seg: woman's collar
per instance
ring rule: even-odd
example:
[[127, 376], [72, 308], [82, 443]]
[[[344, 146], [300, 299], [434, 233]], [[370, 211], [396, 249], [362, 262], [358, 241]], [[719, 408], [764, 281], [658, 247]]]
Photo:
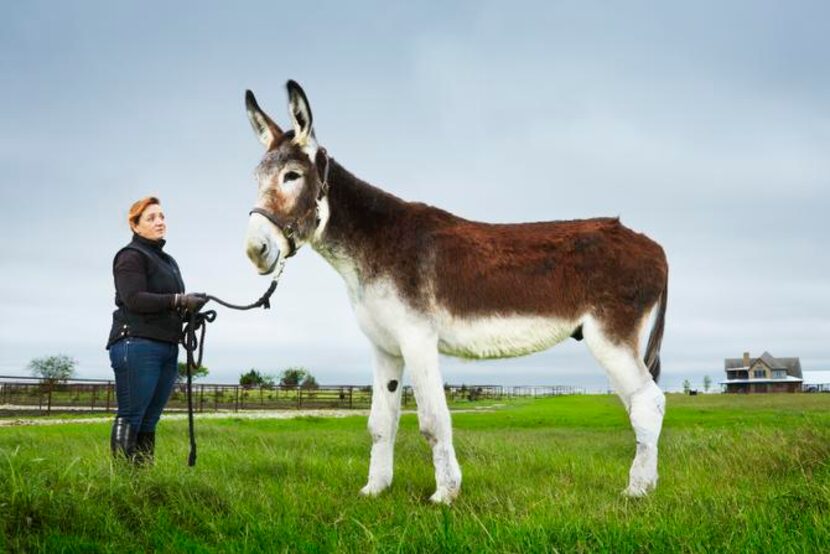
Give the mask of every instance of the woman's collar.
[[142, 236], [137, 233], [133, 233], [133, 240], [153, 248], [160, 250], [163, 248], [166, 243], [165, 239], [154, 240], [148, 239]]

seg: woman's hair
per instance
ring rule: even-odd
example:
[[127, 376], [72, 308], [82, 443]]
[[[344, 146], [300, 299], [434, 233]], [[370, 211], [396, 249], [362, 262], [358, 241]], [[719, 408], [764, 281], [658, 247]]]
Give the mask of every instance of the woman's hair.
[[131, 227], [138, 224], [141, 216], [146, 208], [151, 205], [160, 205], [160, 202], [158, 198], [153, 196], [149, 196], [141, 199], [131, 205], [128, 215], [128, 222]]

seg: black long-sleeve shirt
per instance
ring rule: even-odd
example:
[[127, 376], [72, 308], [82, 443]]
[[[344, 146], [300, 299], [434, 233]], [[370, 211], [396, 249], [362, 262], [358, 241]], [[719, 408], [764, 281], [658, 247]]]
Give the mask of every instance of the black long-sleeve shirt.
[[106, 348], [125, 337], [140, 337], [175, 343], [181, 339], [183, 321], [182, 316], [174, 307], [175, 293], [184, 293], [185, 289], [177, 264], [171, 256], [163, 251], [164, 240], [153, 241], [134, 234], [132, 242], [118, 252], [113, 262], [113, 271], [116, 291], [115, 300], [117, 308], [113, 313], [113, 320]]
[[114, 269], [115, 285], [119, 296], [129, 311], [137, 313], [153, 313], [174, 309], [174, 294], [163, 294], [148, 292], [147, 280], [148, 266], [146, 257], [136, 250], [126, 249], [121, 252], [115, 260]]

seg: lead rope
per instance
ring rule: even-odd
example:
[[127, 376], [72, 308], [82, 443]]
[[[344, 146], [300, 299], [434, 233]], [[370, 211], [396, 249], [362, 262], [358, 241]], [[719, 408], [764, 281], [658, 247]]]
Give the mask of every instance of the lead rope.
[[[184, 329], [184, 334], [181, 344], [187, 352], [187, 387], [190, 452], [188, 458], [188, 466], [193, 467], [196, 461], [196, 447], [194, 427], [192, 395], [192, 370], [201, 367], [206, 329], [205, 322], [209, 323], [215, 320], [217, 314], [214, 309], [203, 312], [188, 313], [188, 322]], [[297, 251], [292, 237], [288, 237], [291, 245], [291, 251], [289, 255], [279, 261], [276, 273], [270, 286], [264, 295], [257, 301], [249, 305], [237, 305], [229, 303], [211, 295], [205, 295], [208, 301], [212, 300], [228, 308], [238, 310], [250, 310], [261, 306], [265, 309], [270, 309], [270, 297], [275, 291], [285, 263], [285, 259], [292, 256]], [[320, 222], [319, 213], [320, 201], [328, 194], [329, 188], [328, 180], [331, 160], [325, 148], [319, 148], [325, 158], [326, 165], [323, 171], [321, 186], [317, 200], [317, 226]], [[268, 212], [259, 208], [255, 208], [249, 213], [259, 213], [280, 228], [279, 222]], [[198, 349], [198, 357], [194, 362], [193, 353]], [[201, 328], [201, 336], [197, 339], [196, 334]]]
[[[192, 370], [201, 367], [202, 362], [206, 329], [206, 324], [214, 321], [217, 315], [216, 310], [207, 310], [188, 313], [188, 321], [185, 327], [181, 343], [187, 354], [187, 379], [186, 383], [190, 450], [188, 457], [188, 466], [195, 466], [197, 454], [197, 448], [195, 437], [193, 410], [192, 377]], [[281, 268], [269, 287], [259, 300], [249, 305], [237, 305], [229, 303], [211, 295], [205, 295], [208, 301], [212, 300], [228, 308], [238, 310], [248, 310], [257, 308], [261, 306], [265, 309], [270, 309], [270, 298], [276, 289]], [[201, 333], [198, 340], [196, 334], [200, 329]], [[194, 354], [198, 350], [198, 355], [194, 361]]]

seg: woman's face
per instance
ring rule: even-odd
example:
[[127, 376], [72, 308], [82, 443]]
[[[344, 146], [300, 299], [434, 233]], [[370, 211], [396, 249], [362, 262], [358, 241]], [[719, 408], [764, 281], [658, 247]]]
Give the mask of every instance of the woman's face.
[[160, 205], [156, 204], [151, 204], [142, 212], [137, 225], [132, 226], [133, 231], [139, 235], [147, 239], [156, 241], [164, 238], [166, 231], [165, 217]]

